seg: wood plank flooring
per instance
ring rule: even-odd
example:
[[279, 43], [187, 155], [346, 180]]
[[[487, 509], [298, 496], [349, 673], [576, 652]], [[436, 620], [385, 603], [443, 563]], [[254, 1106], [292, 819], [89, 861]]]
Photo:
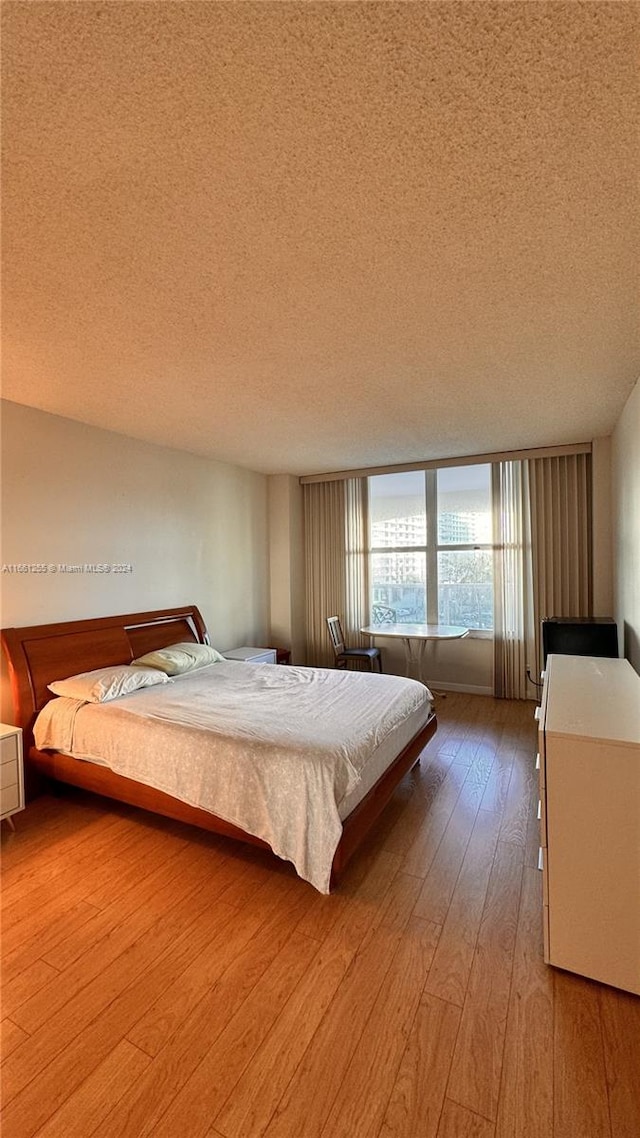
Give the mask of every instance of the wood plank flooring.
[[15, 819], [16, 833], [3, 827], [3, 967], [2, 1040], [3, 1132], [12, 1138], [145, 1138], [493, 1138], [637, 1138], [640, 1133], [640, 999], [543, 965], [540, 878], [536, 865], [533, 705], [452, 693], [438, 704], [439, 730], [396, 794], [334, 895], [323, 898], [274, 856], [71, 789], [40, 797]]

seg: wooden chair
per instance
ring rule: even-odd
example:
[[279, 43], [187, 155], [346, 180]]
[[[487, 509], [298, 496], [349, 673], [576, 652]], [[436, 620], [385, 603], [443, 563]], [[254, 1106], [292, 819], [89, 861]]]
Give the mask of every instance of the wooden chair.
[[349, 660], [366, 660], [370, 671], [373, 671], [373, 662], [377, 661], [379, 673], [382, 673], [382, 666], [380, 649], [376, 647], [349, 648], [345, 646], [339, 616], [333, 616], [326, 619], [335, 658], [335, 667], [340, 668], [347, 668]]

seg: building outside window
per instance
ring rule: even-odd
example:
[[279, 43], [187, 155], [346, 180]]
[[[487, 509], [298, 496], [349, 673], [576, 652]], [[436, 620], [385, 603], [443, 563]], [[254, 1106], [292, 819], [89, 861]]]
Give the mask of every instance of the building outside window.
[[390, 620], [400, 623], [424, 622], [463, 626], [473, 629], [493, 629], [493, 578], [491, 488], [491, 468], [488, 464], [374, 476], [369, 478], [369, 544], [372, 623]]

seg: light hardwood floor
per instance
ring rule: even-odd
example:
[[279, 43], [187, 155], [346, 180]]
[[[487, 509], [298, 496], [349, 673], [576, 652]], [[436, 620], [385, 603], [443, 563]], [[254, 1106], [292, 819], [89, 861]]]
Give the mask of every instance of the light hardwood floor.
[[439, 731], [397, 793], [335, 895], [323, 898], [283, 863], [264, 853], [71, 790], [36, 800], [16, 820], [16, 834], [3, 830], [4, 992], [2, 1011], [4, 1134], [11, 1138], [144, 1138], [619, 1138], [640, 1136], [640, 999], [543, 965], [540, 877], [536, 868], [537, 836], [532, 705], [452, 694], [438, 703]]

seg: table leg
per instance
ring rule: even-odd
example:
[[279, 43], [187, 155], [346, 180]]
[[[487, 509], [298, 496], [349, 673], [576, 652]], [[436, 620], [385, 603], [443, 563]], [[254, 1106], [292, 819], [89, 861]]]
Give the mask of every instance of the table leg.
[[403, 642], [405, 650], [405, 674], [407, 678], [421, 679], [421, 669], [420, 658], [416, 654], [412, 640], [409, 638], [403, 638]]
[[[427, 641], [422, 638], [414, 640], [407, 638], [403, 638], [403, 642], [405, 649], [406, 664], [405, 665], [405, 675], [409, 678], [416, 679], [429, 688], [429, 685], [424, 674], [425, 669], [424, 665]], [[443, 692], [437, 692], [430, 688], [433, 695], [437, 695], [443, 698], [447, 695]]]
[[427, 641], [423, 639], [418, 642], [418, 673], [420, 681], [427, 686], [424, 676], [424, 662], [426, 645]]
[[[446, 698], [446, 692], [432, 688], [427, 681], [423, 678], [422, 682], [427, 686], [434, 696], [441, 698]], [[438, 641], [434, 639], [435, 640], [430, 641], [434, 646], [433, 650], [434, 660], [434, 665], [437, 658], [437, 645]], [[426, 645], [426, 641], [422, 641], [423, 649]]]

